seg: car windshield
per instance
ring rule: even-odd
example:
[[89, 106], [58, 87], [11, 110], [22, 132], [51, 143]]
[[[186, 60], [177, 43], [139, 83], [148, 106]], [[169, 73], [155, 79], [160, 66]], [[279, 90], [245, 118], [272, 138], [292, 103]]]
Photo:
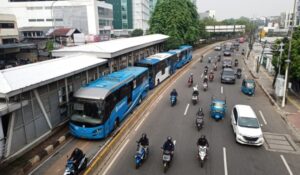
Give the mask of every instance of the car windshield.
[[74, 113], [71, 119], [78, 122], [97, 123], [101, 123], [103, 119], [104, 111], [104, 102], [101, 100], [96, 100], [98, 101], [86, 99], [76, 99], [76, 100], [73, 106], [74, 110]]
[[225, 70], [227, 71], [223, 71], [223, 75], [228, 76], [234, 76], [234, 72], [230, 70]]
[[257, 119], [255, 118], [243, 117], [239, 117], [238, 120], [238, 126], [242, 127], [251, 128], [259, 128], [259, 124]]
[[219, 102], [213, 102], [213, 104], [212, 105], [216, 108], [224, 108], [224, 104]]
[[246, 87], [249, 88], [254, 88], [254, 83], [248, 83], [250, 82], [246, 83]]

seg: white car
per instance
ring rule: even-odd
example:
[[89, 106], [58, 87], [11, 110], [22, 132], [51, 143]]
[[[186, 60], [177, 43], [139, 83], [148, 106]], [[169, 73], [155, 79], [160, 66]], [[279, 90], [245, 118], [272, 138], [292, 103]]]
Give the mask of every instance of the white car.
[[217, 51], [221, 51], [222, 50], [221, 46], [216, 46], [214, 50]]
[[254, 145], [259, 146], [263, 145], [264, 141], [263, 135], [260, 124], [255, 113], [251, 107], [247, 105], [235, 105], [232, 110], [231, 118], [231, 122], [233, 129], [234, 132], [236, 136], [236, 141], [241, 144]]

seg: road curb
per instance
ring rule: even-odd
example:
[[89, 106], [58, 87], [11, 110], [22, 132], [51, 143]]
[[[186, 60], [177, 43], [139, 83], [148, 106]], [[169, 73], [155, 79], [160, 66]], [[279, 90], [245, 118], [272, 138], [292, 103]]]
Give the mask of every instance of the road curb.
[[63, 144], [68, 137], [70, 137], [70, 133], [68, 132], [66, 133], [58, 138], [58, 139], [51, 144], [48, 145], [37, 153], [37, 154], [30, 159], [29, 159], [25, 165], [22, 170], [23, 170], [23, 174], [27, 174], [27, 172], [33, 168], [35, 166], [42, 160], [47, 156], [51, 154], [59, 145]]

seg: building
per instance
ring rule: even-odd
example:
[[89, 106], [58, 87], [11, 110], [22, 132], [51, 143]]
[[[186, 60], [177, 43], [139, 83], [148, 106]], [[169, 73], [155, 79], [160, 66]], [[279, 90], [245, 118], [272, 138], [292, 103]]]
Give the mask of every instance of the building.
[[149, 0], [149, 4], [150, 14], [152, 14], [154, 10], [157, 3], [157, 0]]
[[207, 11], [200, 13], [202, 12], [199, 13], [198, 11], [199, 17], [200, 19], [209, 18], [216, 19], [216, 14], [215, 10], [207, 10]]
[[[280, 18], [280, 22], [281, 28], [285, 28], [286, 29], [293, 25], [293, 13], [291, 12], [287, 12], [289, 11], [281, 13]], [[295, 20], [294, 24], [297, 24], [297, 18], [295, 18]]]
[[133, 29], [142, 29], [145, 31], [149, 29], [148, 20], [149, 22], [150, 14], [149, 0], [106, 0], [106, 2], [112, 4], [114, 9], [113, 14], [113, 26], [115, 30], [119, 30], [121, 29], [125, 31], [130, 31]]
[[20, 39], [19, 34], [17, 22], [15, 16], [10, 14], [0, 14], [0, 70], [3, 69], [16, 66], [30, 62], [33, 62], [37, 60], [37, 49], [35, 44], [29, 43], [20, 43]]
[[299, 26], [300, 24], [300, 0], [297, 1], [296, 12], [297, 16], [296, 25]]
[[[77, 55], [30, 64], [0, 71], [0, 133], [0, 148], [5, 148], [0, 150], [0, 160], [14, 157], [19, 155], [37, 144], [46, 138], [50, 134], [52, 130], [63, 122], [67, 121], [70, 110], [68, 103], [71, 100], [73, 92], [77, 90], [83, 85], [97, 78], [103, 74], [107, 68], [107, 61], [90, 55]], [[24, 78], [25, 75], [31, 78]]]
[[[81, 33], [78, 29], [72, 28], [58, 28], [56, 29], [50, 30], [47, 34], [47, 35], [49, 38], [53, 38], [56, 42], [56, 43], [60, 43], [60, 46], [72, 46], [76, 45], [76, 37], [75, 39], [76, 34], [81, 34]], [[80, 44], [84, 44], [85, 43], [84, 39], [84, 35], [83, 38], [82, 36], [83, 40]]]
[[108, 40], [110, 35], [110, 31], [112, 30], [113, 10], [112, 5], [108, 4], [103, 1], [93, 0], [83, 0], [61, 1], [50, 0], [46, 1], [24, 0], [0, 0], [1, 5], [0, 10], [5, 13], [12, 14], [16, 15], [17, 22], [19, 27], [22, 28], [30, 27], [31, 30], [27, 32], [32, 32], [33, 27], [51, 27], [49, 28], [64, 27], [77, 28], [82, 32], [86, 34], [90, 34], [103, 36], [103, 40]]
[[19, 42], [19, 34], [17, 25], [16, 18], [14, 15], [6, 14], [0, 14], [0, 45], [3, 44], [8, 44], [15, 43]]
[[133, 2], [133, 29], [142, 29], [146, 34], [146, 32], [149, 28], [149, 26], [148, 22], [150, 18], [150, 7], [149, 0], [132, 0]]

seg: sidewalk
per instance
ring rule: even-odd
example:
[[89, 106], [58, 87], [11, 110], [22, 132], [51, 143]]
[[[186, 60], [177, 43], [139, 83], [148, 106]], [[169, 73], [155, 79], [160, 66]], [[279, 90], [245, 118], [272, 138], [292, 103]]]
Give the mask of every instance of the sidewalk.
[[270, 101], [277, 109], [280, 112], [281, 116], [287, 123], [295, 132], [297, 138], [299, 139], [300, 137], [300, 98], [295, 94], [291, 92], [288, 92], [287, 97], [286, 104], [284, 108], [281, 108], [281, 104], [282, 100], [280, 99], [276, 99], [275, 93], [275, 89], [272, 88], [272, 84], [274, 76], [272, 75], [271, 75], [261, 64], [259, 73], [256, 73], [256, 65], [257, 61], [252, 53], [251, 53], [248, 59], [244, 58], [245, 63], [247, 66], [252, 76], [253, 76], [257, 83], [268, 97]]

